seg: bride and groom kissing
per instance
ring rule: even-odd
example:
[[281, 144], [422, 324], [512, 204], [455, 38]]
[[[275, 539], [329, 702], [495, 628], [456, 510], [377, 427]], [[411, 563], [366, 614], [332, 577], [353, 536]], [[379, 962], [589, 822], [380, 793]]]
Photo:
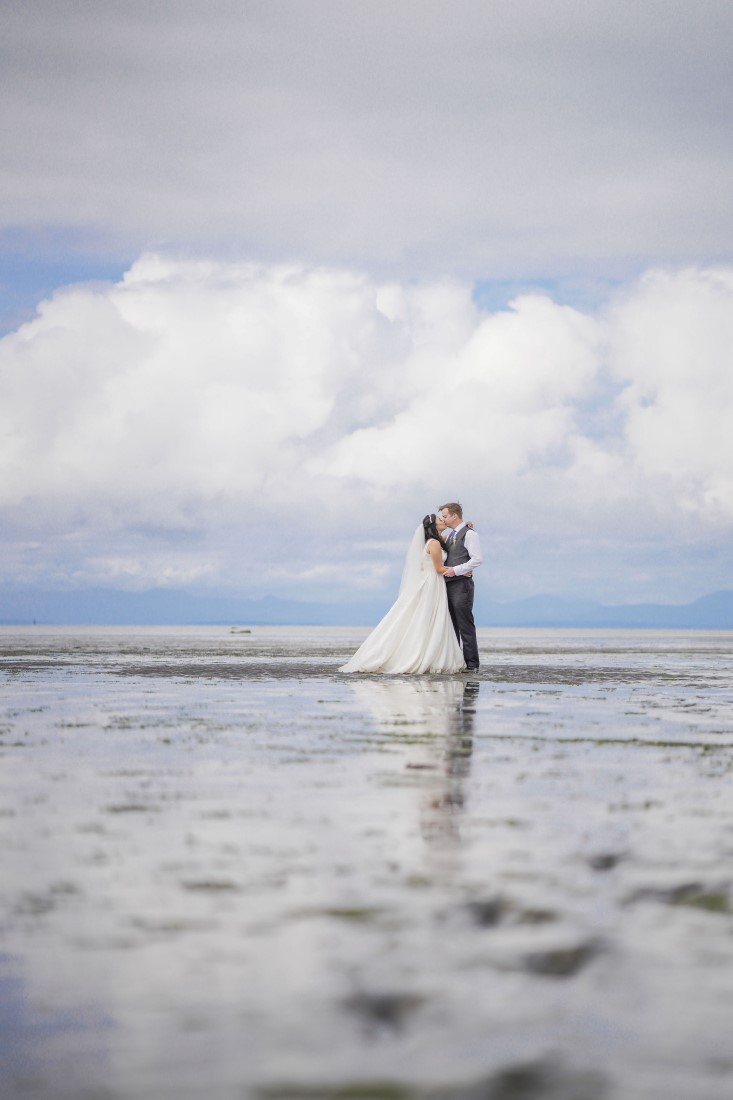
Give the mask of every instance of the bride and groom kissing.
[[450, 502], [440, 506], [437, 512], [426, 515], [418, 526], [408, 550], [397, 600], [353, 656], [339, 671], [346, 672], [401, 674], [450, 673], [477, 670], [480, 665], [473, 612], [474, 587], [472, 573], [482, 562], [479, 537], [470, 524], [464, 522], [461, 503]]

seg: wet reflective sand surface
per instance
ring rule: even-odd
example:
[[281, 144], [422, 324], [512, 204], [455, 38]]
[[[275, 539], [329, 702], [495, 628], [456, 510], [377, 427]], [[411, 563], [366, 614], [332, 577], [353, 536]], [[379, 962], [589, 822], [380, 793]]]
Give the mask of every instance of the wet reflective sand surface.
[[696, 632], [481, 631], [482, 671], [469, 676], [402, 678], [343, 676], [336, 670], [365, 632], [308, 628], [70, 629], [0, 629], [0, 826], [2, 837], [0, 978], [1, 1096], [60, 1100], [189, 1098], [263, 1100], [729, 1100], [733, 1088], [733, 635]]

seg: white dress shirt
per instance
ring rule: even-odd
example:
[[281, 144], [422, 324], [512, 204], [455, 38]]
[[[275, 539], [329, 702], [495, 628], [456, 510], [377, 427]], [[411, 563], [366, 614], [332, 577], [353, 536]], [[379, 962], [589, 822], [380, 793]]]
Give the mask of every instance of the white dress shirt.
[[[469, 560], [453, 567], [456, 576], [461, 576], [473, 571], [482, 564], [482, 557], [479, 537], [476, 531], [469, 528], [465, 537], [464, 545], [469, 555]], [[463, 521], [454, 530], [454, 538], [466, 525]], [[444, 540], [448, 537], [444, 534]]]

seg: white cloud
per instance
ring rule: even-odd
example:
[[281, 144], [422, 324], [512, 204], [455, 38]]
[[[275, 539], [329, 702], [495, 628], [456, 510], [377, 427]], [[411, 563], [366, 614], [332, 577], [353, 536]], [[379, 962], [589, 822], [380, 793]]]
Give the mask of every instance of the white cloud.
[[[733, 533], [733, 455], [727, 438], [733, 418], [733, 270], [656, 271], [620, 291], [606, 310], [591, 316], [538, 295], [523, 295], [506, 311], [484, 315], [473, 304], [470, 286], [451, 281], [420, 285], [380, 283], [362, 273], [336, 269], [177, 261], [146, 254], [117, 285], [67, 287], [41, 306], [37, 318], [0, 342], [0, 504], [5, 578], [44, 584], [203, 585], [303, 595], [390, 591], [405, 535], [425, 511], [458, 494], [485, 533], [492, 562], [489, 582], [509, 594], [580, 586], [591, 594], [685, 596], [725, 582], [725, 565], [709, 565]], [[653, 576], [653, 557], [676, 547], [677, 560]]]
[[631, 300], [621, 303], [614, 314], [614, 369], [627, 384], [622, 403], [627, 415], [627, 441], [637, 469], [646, 477], [665, 479], [683, 494], [682, 505], [699, 515], [701, 510], [710, 521], [716, 514], [727, 523], [733, 513], [733, 448], [731, 440], [733, 401], [733, 270], [686, 271], [675, 275], [656, 273], [644, 279]]
[[387, 423], [362, 429], [340, 440], [332, 450], [314, 461], [313, 468], [336, 476], [375, 477], [384, 485], [441, 483], [453, 460], [460, 469], [468, 469], [471, 482], [480, 469], [492, 478], [517, 475], [533, 463], [564, 449], [572, 428], [573, 404], [591, 385], [597, 366], [595, 325], [574, 310], [556, 306], [546, 297], [524, 297], [515, 302], [511, 311], [476, 320], [474, 329], [457, 347], [445, 348], [425, 363], [419, 354], [417, 367], [408, 359], [406, 369], [412, 377], [411, 402]]
[[457, 272], [472, 278], [625, 273], [651, 262], [687, 262], [727, 256], [731, 238], [729, 113], [731, 6], [728, 0], [591, 4], [584, 0], [461, 0], [453, 5], [431, 0], [345, 4], [329, 0], [279, 0], [277, 4], [146, 0], [90, 6], [77, 0], [13, 1], [3, 9], [3, 168], [0, 178], [1, 226], [15, 230], [59, 229], [109, 256], [178, 245], [208, 254], [308, 261], [410, 273]]

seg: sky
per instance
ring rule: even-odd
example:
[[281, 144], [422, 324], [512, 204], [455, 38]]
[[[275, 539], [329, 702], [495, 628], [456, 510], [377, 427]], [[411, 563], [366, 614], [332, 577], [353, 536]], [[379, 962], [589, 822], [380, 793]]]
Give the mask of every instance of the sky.
[[509, 600], [549, 592], [616, 602], [683, 602], [733, 584], [733, 171], [731, 41], [733, 6], [726, 0], [569, 0], [349, 2], [345, 0], [223, 0], [98, 4], [88, 0], [1, 0], [0, 197], [0, 587], [151, 589], [362, 602], [394, 592], [412, 531], [424, 513], [459, 498], [481, 534], [486, 561], [479, 581], [491, 598]]

